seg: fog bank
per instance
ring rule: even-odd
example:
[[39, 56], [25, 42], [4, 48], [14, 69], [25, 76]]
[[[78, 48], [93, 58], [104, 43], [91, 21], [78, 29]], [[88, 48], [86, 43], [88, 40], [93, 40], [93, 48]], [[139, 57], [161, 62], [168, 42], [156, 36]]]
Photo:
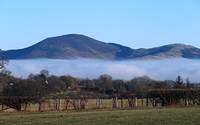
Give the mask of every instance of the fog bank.
[[37, 74], [43, 69], [49, 70], [50, 74], [59, 75], [71, 75], [76, 77], [85, 78], [96, 78], [102, 74], [107, 74], [111, 75], [115, 79], [120, 79], [129, 80], [135, 77], [142, 76], [148, 76], [153, 79], [162, 80], [174, 80], [179, 74], [185, 78], [189, 77], [191, 81], [196, 81], [196, 82], [200, 81], [200, 60], [178, 59], [155, 60], [137, 60], [119, 61], [115, 61], [93, 60], [89, 59], [67, 60], [63, 60], [43, 59], [32, 59], [28, 60], [11, 60], [7, 68], [11, 71], [14, 76], [26, 78], [30, 73]]

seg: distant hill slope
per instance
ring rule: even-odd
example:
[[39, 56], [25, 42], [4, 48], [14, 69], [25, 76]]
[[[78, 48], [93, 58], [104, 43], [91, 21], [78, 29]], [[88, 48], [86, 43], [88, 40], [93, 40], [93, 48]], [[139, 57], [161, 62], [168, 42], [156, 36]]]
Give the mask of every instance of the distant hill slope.
[[133, 59], [152, 59], [175, 58], [179, 57], [188, 58], [200, 58], [200, 49], [192, 46], [180, 44], [173, 44], [154, 48], [146, 49], [133, 49], [119, 44], [111, 43], [107, 43], [100, 41], [94, 39], [87, 36], [76, 34], [68, 34], [70, 35], [65, 35], [61, 36], [48, 38], [36, 44], [29, 47], [23, 49], [13, 50], [4, 51], [3, 54], [5, 56], [9, 59], [25, 59], [40, 58], [63, 59], [85, 58], [104, 59], [114, 60]]

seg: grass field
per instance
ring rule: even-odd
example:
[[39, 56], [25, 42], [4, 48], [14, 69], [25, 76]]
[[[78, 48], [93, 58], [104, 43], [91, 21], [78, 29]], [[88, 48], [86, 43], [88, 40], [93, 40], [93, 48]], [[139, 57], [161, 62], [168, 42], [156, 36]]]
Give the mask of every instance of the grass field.
[[126, 110], [104, 111], [98, 111], [78, 112], [54, 112], [32, 113], [0, 113], [0, 125], [200, 125], [200, 107], [192, 107], [188, 108], [171, 108], [155, 109], [133, 110]]

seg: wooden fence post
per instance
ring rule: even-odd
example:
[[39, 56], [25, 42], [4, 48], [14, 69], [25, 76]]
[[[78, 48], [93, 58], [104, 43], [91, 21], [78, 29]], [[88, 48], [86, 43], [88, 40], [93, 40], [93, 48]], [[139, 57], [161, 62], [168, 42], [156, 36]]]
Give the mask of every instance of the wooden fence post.
[[139, 106], [138, 105], [138, 101], [136, 96], [134, 100], [135, 100], [135, 107]]

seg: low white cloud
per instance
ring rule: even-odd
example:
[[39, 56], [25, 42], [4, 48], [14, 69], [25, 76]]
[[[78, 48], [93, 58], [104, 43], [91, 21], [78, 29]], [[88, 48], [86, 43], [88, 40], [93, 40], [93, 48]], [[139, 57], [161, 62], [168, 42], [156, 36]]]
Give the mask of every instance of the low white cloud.
[[39, 73], [42, 69], [46, 69], [50, 71], [51, 74], [58, 75], [71, 75], [76, 77], [85, 78], [96, 78], [102, 74], [107, 74], [111, 75], [115, 79], [123, 79], [128, 80], [136, 77], [145, 75], [158, 80], [174, 80], [179, 74], [185, 78], [189, 77], [193, 81], [200, 81], [200, 60], [177, 59], [157, 60], [139, 60], [117, 61], [94, 60], [87, 59], [67, 60], [39, 59], [30, 60], [11, 60], [7, 68], [11, 71], [14, 76], [23, 77], [27, 77], [31, 73], [35, 74]]

